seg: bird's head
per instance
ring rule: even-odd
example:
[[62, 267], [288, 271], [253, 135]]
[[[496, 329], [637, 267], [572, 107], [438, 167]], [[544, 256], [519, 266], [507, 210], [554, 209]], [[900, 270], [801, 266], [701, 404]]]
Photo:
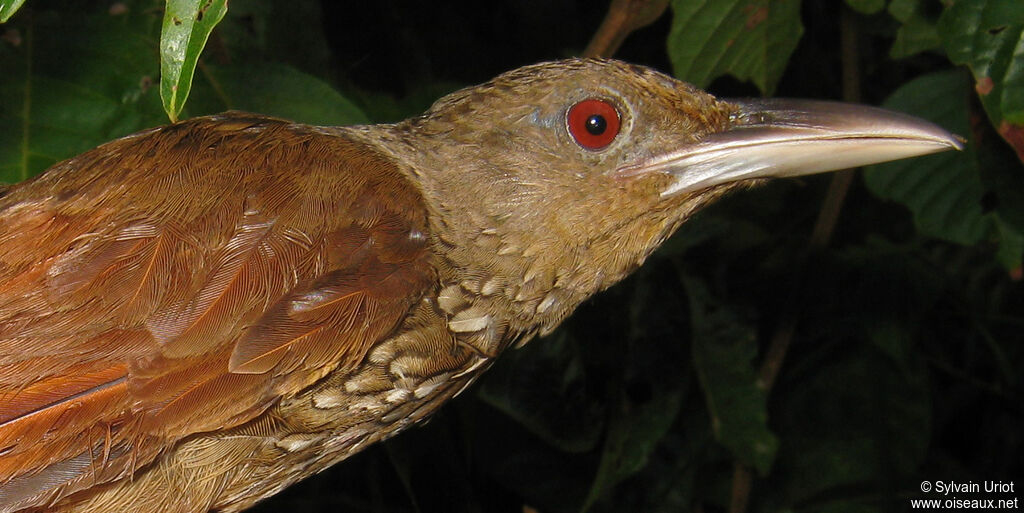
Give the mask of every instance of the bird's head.
[[535, 308], [555, 290], [562, 290], [567, 311], [557, 313], [555, 323], [585, 297], [623, 278], [697, 209], [731, 189], [763, 179], [817, 173], [957, 148], [961, 144], [945, 130], [922, 120], [874, 108], [821, 102], [770, 100], [723, 101], [691, 86], [650, 69], [612, 60], [574, 59], [524, 67], [440, 99], [422, 116], [397, 124], [393, 133], [405, 141], [402, 158], [422, 184], [435, 218], [440, 238], [449, 240], [455, 262], [477, 262], [482, 281], [501, 274], [503, 296], [527, 302], [527, 309]]

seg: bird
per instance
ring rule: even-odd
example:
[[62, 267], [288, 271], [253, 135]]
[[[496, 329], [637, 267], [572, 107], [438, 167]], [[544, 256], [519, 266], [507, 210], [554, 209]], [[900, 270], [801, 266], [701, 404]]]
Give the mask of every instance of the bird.
[[586, 299], [625, 278], [694, 213], [727, 193], [773, 178], [799, 176], [961, 148], [964, 141], [928, 121], [872, 107], [827, 102], [772, 99], [721, 99], [652, 69], [615, 60], [575, 58], [526, 66], [443, 97], [421, 115], [389, 125], [312, 126], [240, 111], [196, 118], [128, 135], [56, 164], [36, 178], [0, 189], [0, 512], [237, 512], [427, 418], [444, 402], [466, 389], [504, 351], [550, 333]]

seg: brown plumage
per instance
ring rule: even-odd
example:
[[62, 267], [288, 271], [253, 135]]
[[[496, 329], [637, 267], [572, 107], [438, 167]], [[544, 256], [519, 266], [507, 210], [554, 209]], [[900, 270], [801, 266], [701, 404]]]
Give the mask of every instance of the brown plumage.
[[[738, 184], [947, 149], [959, 144], [935, 126], [896, 115], [846, 107], [722, 101], [653, 71], [613, 61], [571, 60], [523, 68], [441, 99], [425, 115], [393, 125], [318, 128], [239, 112], [196, 119], [122, 138], [57, 165], [34, 180], [8, 187], [0, 200], [0, 513], [26, 510], [168, 512], [237, 511], [421, 419], [468, 385], [504, 348], [552, 330], [586, 298], [618, 281], [636, 267], [693, 212]], [[596, 98], [621, 125], [575, 127], [568, 109]], [[826, 164], [814, 155], [843, 149]]]

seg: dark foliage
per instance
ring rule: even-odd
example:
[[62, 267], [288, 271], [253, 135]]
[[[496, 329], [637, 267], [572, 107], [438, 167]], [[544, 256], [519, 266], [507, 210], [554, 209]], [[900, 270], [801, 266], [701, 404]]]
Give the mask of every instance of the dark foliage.
[[[1024, 63], [1005, 48], [1024, 32], [1024, 5], [1010, 0], [894, 0], [709, 2], [677, 0], [659, 21], [631, 35], [615, 56], [680, 74], [719, 95], [771, 95], [836, 99], [851, 97], [932, 118], [971, 139], [968, 151], [877, 167], [854, 179], [827, 245], [808, 244], [822, 205], [838, 205], [827, 176], [784, 181], [731, 196], [688, 223], [637, 275], [584, 305], [556, 334], [504, 355], [483, 380], [424, 425], [363, 453], [265, 502], [253, 511], [453, 512], [688, 511], [724, 511], [746, 497], [749, 511], [892, 511], [909, 509], [909, 499], [949, 497], [922, 491], [922, 482], [1024, 481], [1024, 288], [1020, 279], [1024, 244], [1024, 168], [1008, 142], [1024, 131]], [[317, 123], [387, 122], [420, 112], [441, 94], [524, 64], [578, 54], [597, 29], [608, 5], [579, 0], [507, 2], [297, 2], [251, 0], [234, 2], [204, 51], [182, 118], [231, 108], [257, 111]], [[160, 1], [30, 1], [5, 25], [0, 25], [0, 180], [15, 181], [106, 140], [165, 121], [158, 98]], [[773, 388], [758, 377], [774, 340], [790, 331], [788, 350]], [[736, 483], [752, 476], [749, 494]], [[990, 496], [1012, 500], [1021, 492]]]

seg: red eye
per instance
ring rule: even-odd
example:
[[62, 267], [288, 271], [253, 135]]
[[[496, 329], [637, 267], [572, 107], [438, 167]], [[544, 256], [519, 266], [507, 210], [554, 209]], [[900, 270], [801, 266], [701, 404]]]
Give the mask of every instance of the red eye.
[[611, 143], [620, 131], [620, 119], [618, 113], [614, 107], [604, 100], [592, 99], [587, 99], [573, 105], [567, 112], [567, 127], [569, 132], [580, 146], [588, 149], [595, 150], [603, 148]]

